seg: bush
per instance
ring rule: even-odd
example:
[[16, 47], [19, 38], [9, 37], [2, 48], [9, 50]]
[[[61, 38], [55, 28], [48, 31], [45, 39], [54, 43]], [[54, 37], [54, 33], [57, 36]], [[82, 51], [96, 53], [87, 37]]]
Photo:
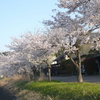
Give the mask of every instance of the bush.
[[89, 54], [85, 57], [88, 58], [95, 56], [95, 54]]
[[[61, 62], [60, 67], [60, 73], [62, 74], [68, 74], [72, 75], [75, 71], [75, 68], [73, 64], [70, 60], [65, 60]], [[62, 73], [62, 72], [63, 72], [64, 73]]]

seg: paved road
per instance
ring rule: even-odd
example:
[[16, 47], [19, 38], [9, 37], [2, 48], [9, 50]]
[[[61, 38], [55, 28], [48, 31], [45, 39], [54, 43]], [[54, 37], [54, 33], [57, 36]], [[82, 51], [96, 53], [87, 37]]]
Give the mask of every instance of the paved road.
[[[100, 75], [90, 76], [83, 75], [83, 79], [85, 83], [86, 82], [96, 83], [100, 84]], [[66, 77], [68, 76], [64, 77], [60, 76], [62, 77], [56, 77], [52, 76], [52, 79], [55, 80], [66, 82], [77, 82], [77, 76], [72, 76]]]

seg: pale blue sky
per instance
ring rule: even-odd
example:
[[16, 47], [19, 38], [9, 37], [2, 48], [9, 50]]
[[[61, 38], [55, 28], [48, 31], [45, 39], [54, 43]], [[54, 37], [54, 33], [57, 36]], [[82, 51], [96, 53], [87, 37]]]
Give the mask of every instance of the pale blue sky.
[[28, 31], [33, 31], [35, 27], [36, 28], [42, 28], [44, 27], [42, 23], [40, 23], [44, 20], [52, 19], [51, 18], [51, 17], [53, 13], [52, 14], [52, 9], [59, 8], [54, 4], [57, 3], [57, 0], [0, 0], [0, 51], [8, 51], [9, 49], [4, 46], [10, 44], [11, 40], [10, 36], [11, 37], [16, 36], [16, 37], [27, 32]]

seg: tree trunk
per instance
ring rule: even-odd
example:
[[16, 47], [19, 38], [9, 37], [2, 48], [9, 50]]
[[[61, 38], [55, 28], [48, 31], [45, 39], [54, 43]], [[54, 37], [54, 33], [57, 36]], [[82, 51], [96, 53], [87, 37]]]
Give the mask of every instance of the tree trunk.
[[97, 65], [99, 72], [99, 76], [100, 74], [100, 66], [99, 61], [100, 60], [96, 59], [96, 63], [99, 65]]
[[77, 74], [77, 80], [79, 83], [83, 82], [83, 79], [81, 71], [81, 59], [79, 50], [77, 50], [77, 55], [78, 61]]
[[37, 71], [35, 66], [32, 66], [31, 69], [34, 75], [34, 81], [37, 81]]
[[48, 80], [51, 81], [51, 69], [52, 68], [48, 67]]
[[77, 82], [81, 83], [82, 81], [83, 83], [83, 80], [81, 72], [81, 68], [80, 65], [77, 69]]
[[48, 67], [48, 81], [51, 81], [51, 66], [48, 62], [47, 60], [46, 63]]
[[81, 59], [79, 50], [77, 50], [76, 53], [77, 58], [77, 62], [74, 61], [72, 57], [71, 57], [69, 53], [66, 53], [67, 57], [68, 56], [75, 66], [77, 70], [77, 82], [81, 83], [82, 81], [83, 83], [83, 80], [81, 72]]

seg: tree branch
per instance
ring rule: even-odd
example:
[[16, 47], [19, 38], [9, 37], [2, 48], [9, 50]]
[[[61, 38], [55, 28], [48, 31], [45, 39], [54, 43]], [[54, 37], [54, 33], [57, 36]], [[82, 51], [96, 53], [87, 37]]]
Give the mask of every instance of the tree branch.
[[65, 53], [70, 59], [77, 68], [79, 67], [77, 63], [75, 63], [75, 62], [72, 57], [71, 57], [69, 53], [65, 52]]

